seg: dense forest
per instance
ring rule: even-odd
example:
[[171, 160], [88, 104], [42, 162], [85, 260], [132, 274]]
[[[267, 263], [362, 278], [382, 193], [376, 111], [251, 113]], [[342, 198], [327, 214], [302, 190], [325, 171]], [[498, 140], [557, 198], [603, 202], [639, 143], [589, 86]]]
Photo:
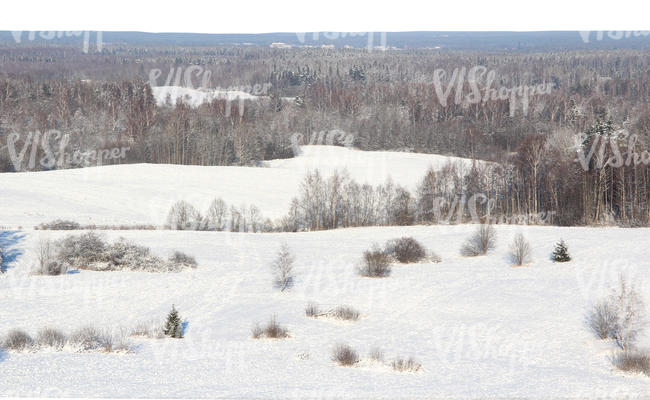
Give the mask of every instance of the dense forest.
[[[552, 52], [415, 50], [368, 51], [363, 49], [236, 47], [182, 47], [106, 45], [99, 51], [84, 53], [79, 45], [32, 44], [0, 47], [0, 172], [80, 167], [97, 163], [97, 155], [105, 150], [101, 163], [164, 163], [206, 165], [259, 165], [264, 160], [294, 156], [296, 144], [347, 144], [363, 150], [391, 150], [452, 155], [487, 161], [464, 171], [451, 165], [443, 171], [421, 171], [426, 176], [418, 192], [401, 197], [413, 214], [399, 223], [436, 222], [431, 209], [438, 198], [451, 205], [454, 199], [481, 194], [491, 200], [492, 213], [508, 217], [549, 213], [548, 223], [565, 225], [584, 224], [648, 225], [650, 218], [650, 53], [640, 50], [580, 50], [557, 53]], [[214, 99], [195, 108], [179, 99], [174, 106], [155, 102], [154, 88], [168, 83], [206, 89], [267, 87], [264, 94], [233, 107], [227, 99]], [[334, 212], [334, 222], [310, 222], [301, 229], [324, 229], [344, 224]], [[343, 133], [324, 141], [322, 131]]]

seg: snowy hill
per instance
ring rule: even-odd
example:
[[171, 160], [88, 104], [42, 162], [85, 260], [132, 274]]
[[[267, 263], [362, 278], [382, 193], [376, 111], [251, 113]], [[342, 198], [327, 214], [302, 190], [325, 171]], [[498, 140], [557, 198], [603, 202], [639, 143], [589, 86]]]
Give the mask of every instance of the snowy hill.
[[335, 146], [302, 146], [300, 156], [290, 159], [268, 161], [267, 167], [217, 167], [145, 164], [120, 165], [44, 172], [0, 173], [0, 225], [29, 227], [58, 218], [73, 220], [82, 224], [163, 224], [172, 202], [185, 199], [204, 211], [214, 197], [221, 197], [229, 204], [238, 206], [243, 203], [256, 205], [265, 217], [276, 218], [286, 215], [292, 198], [298, 194], [300, 183], [307, 172], [317, 168], [326, 176], [337, 170], [347, 169], [351, 177], [361, 183], [376, 185], [384, 183], [389, 176], [397, 183], [414, 190], [429, 166], [440, 168], [449, 161], [471, 165], [471, 160], [447, 156], [391, 152], [367, 152]]

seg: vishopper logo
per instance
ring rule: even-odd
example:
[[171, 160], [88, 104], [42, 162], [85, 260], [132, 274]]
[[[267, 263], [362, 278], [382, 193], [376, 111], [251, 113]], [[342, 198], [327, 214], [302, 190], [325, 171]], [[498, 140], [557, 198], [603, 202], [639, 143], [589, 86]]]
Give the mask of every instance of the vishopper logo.
[[618, 40], [641, 37], [645, 37], [650, 35], [650, 31], [580, 31], [578, 32], [582, 39], [584, 43], [590, 43], [593, 32], [595, 35], [593, 38], [596, 41], [602, 41], [606, 38], [613, 40]]
[[[25, 31], [11, 31], [12, 35], [16, 43], [19, 44], [24, 40], [32, 42], [38, 39], [47, 41], [73, 37], [82, 37], [83, 43], [82, 51], [87, 54], [89, 52], [91, 37], [91, 31], [28, 31], [26, 36], [22, 37]], [[95, 37], [97, 52], [101, 52], [103, 47], [103, 31], [96, 31]]]
[[464, 194], [452, 197], [434, 196], [432, 199], [432, 204], [431, 211], [436, 222], [441, 223], [450, 224], [455, 223], [460, 224], [464, 222], [469, 211], [469, 217], [474, 224], [515, 224], [522, 225], [533, 224], [537, 225], [542, 224], [547, 224], [556, 211], [544, 211], [537, 213], [520, 214], [509, 216], [501, 216], [492, 214], [496, 207], [496, 200], [483, 193], [476, 193], [470, 196]]
[[507, 373], [511, 374], [528, 370], [530, 353], [534, 350], [530, 344], [531, 339], [499, 323], [477, 323], [475, 324], [444, 324], [436, 327], [431, 334], [430, 342], [439, 361], [446, 363], [467, 362], [477, 363], [498, 360], [507, 362]]
[[[625, 166], [636, 166], [641, 164], [646, 165], [650, 164], [650, 153], [647, 149], [639, 153], [635, 149], [638, 138], [636, 134], [632, 134], [628, 131], [623, 129], [617, 131], [612, 135], [608, 137], [598, 136], [592, 142], [586, 155], [583, 151], [584, 144], [588, 142], [589, 136], [584, 133], [578, 136], [576, 147], [577, 147], [577, 155], [574, 161], [579, 162], [584, 171], [589, 171], [592, 166], [592, 159], [596, 158], [593, 164], [594, 169], [601, 169], [605, 167], [619, 168]], [[605, 154], [608, 147], [612, 155], [606, 158]], [[621, 151], [620, 144], [625, 145], [626, 151]], [[595, 151], [598, 147], [598, 152]]]
[[[323, 47], [335, 46], [329, 42], [337, 40], [342, 40], [347, 38], [362, 37], [367, 36], [367, 47], [368, 52], [372, 52], [372, 50], [378, 50], [385, 51], [387, 48], [387, 32], [313, 32], [310, 39], [314, 42], [318, 42], [325, 39], [329, 44], [323, 44]], [[297, 32], [296, 34], [301, 44], [306, 44], [307, 42], [308, 33], [304, 32]]]
[[295, 156], [300, 155], [300, 145], [341, 145], [350, 148], [354, 145], [355, 136], [351, 133], [347, 133], [339, 129], [332, 129], [334, 130], [324, 131], [312, 132], [307, 141], [305, 135], [301, 133], [293, 133], [290, 137], [291, 146]]
[[[159, 86], [158, 79], [163, 75], [163, 70], [156, 68], [150, 70], [149, 75], [149, 84], [153, 89], [160, 86], [170, 88], [164, 93], [169, 95], [171, 99], [175, 101], [178, 97], [182, 97], [183, 89], [201, 90], [206, 92], [210, 91], [214, 98], [226, 100], [226, 115], [230, 116], [233, 101], [238, 101], [238, 111], [240, 116], [243, 116], [246, 98], [253, 98], [259, 96], [268, 96], [272, 87], [271, 83], [248, 85], [239, 85], [223, 88], [218, 86], [213, 87], [211, 83], [212, 71], [201, 66], [195, 65], [185, 67], [171, 67], [167, 73], [164, 84]], [[200, 83], [197, 87], [195, 84], [195, 79]]]
[[[39, 131], [30, 132], [24, 137], [14, 132], [7, 136], [7, 145], [2, 148], [7, 148], [15, 171], [19, 172], [36, 170], [39, 147], [41, 156], [38, 160], [40, 167], [46, 170], [58, 168], [62, 169], [72, 167], [84, 167], [93, 165], [100, 166], [106, 161], [126, 158], [126, 153], [131, 147], [119, 147], [82, 151], [78, 150], [66, 151], [70, 141], [70, 134], [64, 134], [57, 130], [49, 130], [43, 133]], [[18, 145], [22, 141], [22, 146]]]
[[[550, 94], [554, 86], [550, 83], [542, 83], [535, 85], [522, 85], [510, 87], [503, 86], [493, 87], [497, 79], [497, 73], [493, 70], [488, 71], [485, 66], [475, 66], [468, 70], [464, 67], [454, 69], [449, 79], [445, 82], [447, 75], [447, 71], [440, 69], [434, 70], [433, 83], [438, 100], [443, 107], [447, 106], [450, 94], [454, 91], [453, 103], [467, 107], [472, 104], [487, 103], [488, 101], [509, 100], [509, 110], [510, 116], [514, 116], [520, 102], [523, 114], [527, 116], [530, 98], [534, 96]], [[466, 94], [465, 87], [468, 86], [470, 91]]]

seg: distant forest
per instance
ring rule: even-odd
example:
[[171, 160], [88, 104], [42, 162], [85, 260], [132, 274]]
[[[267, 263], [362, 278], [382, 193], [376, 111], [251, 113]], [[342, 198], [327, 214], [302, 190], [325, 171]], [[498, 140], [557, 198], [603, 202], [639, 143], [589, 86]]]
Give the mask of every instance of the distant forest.
[[[91, 40], [89, 53], [83, 53], [80, 39], [76, 43], [35, 42], [0, 46], [0, 172], [24, 170], [24, 164], [16, 168], [16, 153], [39, 160], [50, 158], [60, 138], [42, 133], [53, 130], [69, 136], [66, 151], [86, 152], [101, 149], [124, 148], [123, 157], [106, 158], [102, 164], [139, 162], [203, 165], [259, 165], [262, 160], [293, 157], [296, 136], [308, 145], [320, 132], [341, 131], [353, 139], [352, 145], [363, 150], [390, 150], [451, 155], [494, 161], [500, 168], [476, 168], [457, 174], [454, 185], [435, 185], [436, 175], [429, 176], [431, 189], [447, 198], [482, 193], [496, 202], [496, 211], [510, 216], [553, 211], [552, 224], [605, 224], [648, 225], [650, 218], [650, 159], [643, 158], [650, 146], [650, 53], [641, 49], [601, 49], [584, 44], [571, 51], [410, 49], [392, 50], [301, 48], [286, 49], [257, 46], [184, 46], [105, 43], [99, 53]], [[191, 69], [194, 87], [224, 88], [264, 86], [271, 89], [257, 100], [245, 100], [243, 108], [219, 98], [194, 108], [180, 101], [175, 107], [155, 104], [151, 84], [152, 71], [161, 70], [155, 83], [162, 86], [168, 76]], [[469, 71], [480, 66], [493, 80], [494, 95], [474, 99]], [[35, 163], [36, 170], [84, 166], [73, 159], [62, 163]], [[506, 88], [519, 96], [504, 98], [496, 95], [499, 88]], [[541, 87], [548, 89], [522, 97], [522, 88]], [[38, 146], [26, 146], [35, 138], [38, 131]]]

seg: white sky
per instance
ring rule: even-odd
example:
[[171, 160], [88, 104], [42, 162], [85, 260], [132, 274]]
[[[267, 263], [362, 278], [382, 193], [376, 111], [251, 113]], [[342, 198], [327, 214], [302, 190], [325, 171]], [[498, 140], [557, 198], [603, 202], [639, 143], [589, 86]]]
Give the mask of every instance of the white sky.
[[483, 0], [397, 0], [392, 1], [380, 0], [265, 0], [145, 0], [4, 0], [0, 9], [0, 30], [70, 30], [176, 32], [221, 33], [299, 32], [312, 31], [343, 32], [363, 32], [472, 30], [650, 30], [650, 0]]

